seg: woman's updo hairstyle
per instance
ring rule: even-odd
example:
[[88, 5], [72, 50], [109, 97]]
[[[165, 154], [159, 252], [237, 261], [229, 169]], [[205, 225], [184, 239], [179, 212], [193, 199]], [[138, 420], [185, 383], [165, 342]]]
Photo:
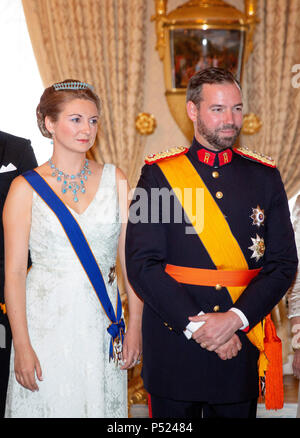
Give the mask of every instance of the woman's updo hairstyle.
[[71, 79], [70, 78], [46, 88], [41, 97], [36, 110], [37, 120], [38, 126], [43, 136], [50, 138], [52, 137], [45, 125], [45, 117], [48, 116], [53, 122], [57, 121], [59, 114], [63, 109], [63, 105], [75, 99], [83, 99], [92, 101], [96, 105], [99, 115], [101, 111], [101, 105], [99, 97], [94, 92], [92, 86], [86, 83]]

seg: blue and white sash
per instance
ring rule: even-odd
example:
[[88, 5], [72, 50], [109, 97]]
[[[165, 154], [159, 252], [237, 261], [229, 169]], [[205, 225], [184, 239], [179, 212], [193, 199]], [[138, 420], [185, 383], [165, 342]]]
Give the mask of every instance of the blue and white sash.
[[55, 193], [44, 179], [34, 170], [29, 170], [22, 175], [55, 214], [64, 229], [69, 240], [98, 297], [103, 309], [111, 323], [107, 329], [111, 337], [110, 349], [109, 354], [109, 358], [118, 361], [121, 359], [121, 353], [125, 330], [125, 325], [122, 316], [122, 305], [119, 292], [118, 293], [116, 314], [109, 298], [103, 278], [102, 274], [95, 258], [81, 228], [71, 213], [65, 205]]

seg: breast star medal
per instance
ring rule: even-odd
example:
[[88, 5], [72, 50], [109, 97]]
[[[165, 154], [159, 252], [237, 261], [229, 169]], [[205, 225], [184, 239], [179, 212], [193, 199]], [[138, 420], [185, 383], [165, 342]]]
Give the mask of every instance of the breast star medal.
[[256, 238], [251, 238], [253, 245], [247, 248], [253, 251], [251, 258], [255, 258], [257, 263], [261, 257], [263, 257], [265, 250], [265, 246], [264, 239], [256, 234]]
[[258, 204], [256, 208], [252, 208], [252, 215], [249, 217], [253, 220], [252, 225], [256, 225], [259, 227], [264, 224], [265, 217], [264, 213], [264, 209], [263, 211]]

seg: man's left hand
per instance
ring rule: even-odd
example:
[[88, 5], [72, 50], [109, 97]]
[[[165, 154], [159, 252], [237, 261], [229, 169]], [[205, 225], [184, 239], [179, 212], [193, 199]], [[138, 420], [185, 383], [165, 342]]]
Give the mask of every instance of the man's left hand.
[[237, 356], [242, 347], [242, 346], [241, 342], [239, 338], [235, 333], [232, 338], [224, 344], [215, 350], [215, 353], [217, 353], [220, 359], [224, 360], [231, 359]]
[[189, 320], [195, 322], [202, 321], [206, 322], [200, 328], [193, 333], [192, 337], [201, 347], [206, 349], [210, 351], [214, 351], [227, 342], [234, 334], [243, 324], [241, 320], [237, 314], [233, 312], [229, 311], [228, 312], [215, 314], [216, 313], [206, 313], [205, 315], [189, 317]]

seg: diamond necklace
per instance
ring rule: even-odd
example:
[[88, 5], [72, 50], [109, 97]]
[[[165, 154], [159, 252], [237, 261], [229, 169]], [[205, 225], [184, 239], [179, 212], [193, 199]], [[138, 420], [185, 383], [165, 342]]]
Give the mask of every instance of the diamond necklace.
[[73, 198], [74, 202], [78, 202], [78, 192], [81, 192], [83, 195], [86, 191], [85, 184], [87, 182], [88, 176], [92, 174], [88, 167], [89, 163], [87, 159], [86, 159], [83, 167], [81, 171], [76, 174], [69, 175], [58, 169], [53, 163], [51, 158], [47, 161], [52, 170], [52, 176], [56, 178], [58, 182], [62, 182], [61, 193], [66, 194], [70, 190], [73, 194]]

